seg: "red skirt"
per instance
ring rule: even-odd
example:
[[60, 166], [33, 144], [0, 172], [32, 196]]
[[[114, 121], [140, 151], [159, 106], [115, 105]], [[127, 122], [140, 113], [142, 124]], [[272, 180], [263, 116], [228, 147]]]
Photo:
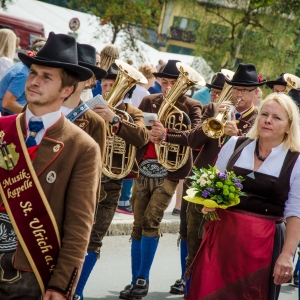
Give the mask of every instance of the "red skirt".
[[228, 211], [219, 209], [218, 214], [220, 221], [209, 221], [206, 225], [205, 229], [206, 231], [194, 262], [190, 287], [187, 300], [230, 300], [268, 300], [269, 281], [276, 226], [275, 221], [241, 213], [234, 211]]

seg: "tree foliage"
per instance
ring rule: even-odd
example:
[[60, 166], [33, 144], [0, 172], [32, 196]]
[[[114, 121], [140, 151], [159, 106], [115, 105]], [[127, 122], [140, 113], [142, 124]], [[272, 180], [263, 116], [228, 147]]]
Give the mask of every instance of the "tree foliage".
[[13, 4], [13, 0], [0, 0], [0, 5], [2, 9], [6, 10], [8, 5]]
[[97, 36], [102, 39], [106, 36], [106, 42], [114, 44], [119, 33], [125, 35], [123, 48], [129, 49], [134, 52], [141, 54], [136, 42], [136, 38], [141, 38], [149, 41], [149, 37], [147, 29], [151, 28], [154, 29], [158, 29], [160, 14], [162, 7], [162, 1], [158, 0], [79, 0], [70, 0], [69, 5], [70, 8], [89, 13], [96, 16], [99, 22], [99, 26]]
[[[283, 72], [295, 73], [297, 68], [300, 56], [298, 52], [300, 44], [299, 20], [300, 8], [300, 1], [296, 0], [287, 1], [283, 0], [228, 0], [224, 1], [206, 0], [208, 1], [185, 0], [186, 4], [200, 5], [205, 15], [199, 15], [199, 21], [200, 25], [197, 32], [196, 47], [196, 54], [204, 57], [215, 71], [219, 71], [222, 68], [233, 69], [240, 62], [248, 63], [250, 62], [255, 64], [264, 76], [274, 77]], [[189, 13], [195, 19], [194, 7]]]

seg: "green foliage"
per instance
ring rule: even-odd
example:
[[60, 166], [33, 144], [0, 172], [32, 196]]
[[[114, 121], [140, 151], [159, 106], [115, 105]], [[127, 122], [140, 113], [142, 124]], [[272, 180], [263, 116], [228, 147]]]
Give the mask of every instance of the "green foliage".
[[[274, 78], [278, 76], [282, 72], [295, 73], [299, 63], [300, 57], [299, 49], [300, 39], [300, 26], [299, 22], [300, 12], [300, 1], [296, 0], [287, 1], [283, 0], [232, 0], [222, 1], [208, 0], [204, 1], [192, 0], [182, 0], [185, 4], [184, 6], [189, 15], [194, 18], [198, 17], [200, 24], [196, 37], [196, 55], [202, 56], [210, 65], [214, 71], [218, 71], [223, 68], [230, 69], [234, 69], [240, 61], [254, 63], [263, 77]], [[195, 5], [199, 5], [202, 9], [203, 14], [195, 14]]]
[[14, 0], [0, 0], [0, 4], [2, 9], [5, 10], [7, 9], [8, 5], [15, 3], [12, 1]]
[[149, 38], [148, 29], [153, 29], [157, 30], [159, 24], [160, 14], [162, 9], [163, 1], [157, 0], [69, 0], [69, 8], [88, 13], [97, 17], [99, 24], [95, 38], [101, 38], [104, 42], [114, 44], [119, 33], [125, 37], [122, 47], [121, 52], [125, 53], [122, 50], [130, 50], [131, 54], [136, 56], [137, 60], [141, 61], [145, 61], [141, 50], [137, 44], [136, 39], [140, 39], [145, 40], [151, 43]]

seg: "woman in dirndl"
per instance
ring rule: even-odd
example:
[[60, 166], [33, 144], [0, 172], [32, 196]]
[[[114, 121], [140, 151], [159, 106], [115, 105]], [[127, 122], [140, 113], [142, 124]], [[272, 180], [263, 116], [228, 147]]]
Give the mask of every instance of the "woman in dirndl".
[[[240, 203], [232, 208], [225, 210], [217, 209], [219, 221], [209, 221], [206, 226], [206, 231], [194, 262], [190, 288], [187, 296], [187, 300], [219, 300], [223, 299], [238, 300], [278, 300], [281, 284], [290, 281], [293, 270], [293, 257], [300, 238], [300, 160], [299, 155], [300, 147], [299, 110], [292, 98], [284, 94], [273, 93], [267, 96], [260, 107], [258, 116], [253, 127], [247, 137], [232, 137], [224, 146], [219, 154], [216, 164], [218, 170], [222, 172], [233, 170], [236, 175], [240, 175], [245, 178], [243, 191], [248, 195], [240, 198]], [[201, 210], [205, 214], [214, 210], [205, 207]]]

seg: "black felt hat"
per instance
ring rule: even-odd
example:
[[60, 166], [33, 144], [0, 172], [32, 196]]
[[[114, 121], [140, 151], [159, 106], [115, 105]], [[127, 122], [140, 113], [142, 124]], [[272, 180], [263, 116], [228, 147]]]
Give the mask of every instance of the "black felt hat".
[[291, 89], [288, 94], [295, 102], [298, 107], [300, 107], [300, 90], [292, 89]]
[[89, 69], [94, 73], [97, 80], [100, 80], [104, 78], [107, 74], [105, 70], [101, 68], [96, 66], [96, 48], [90, 45], [77, 43], [78, 64]]
[[266, 81], [265, 80], [260, 82], [255, 66], [252, 64], [239, 64], [238, 68], [234, 74], [231, 80], [225, 77], [225, 81], [229, 84], [233, 86], [250, 86], [248, 87], [255, 86], [259, 86], [264, 85]]
[[71, 36], [63, 34], [55, 34], [54, 32], [50, 32], [48, 39], [44, 46], [37, 53], [35, 57], [30, 57], [23, 53], [18, 53], [19, 58], [29, 69], [32, 64], [34, 64], [54, 68], [60, 68], [71, 71], [75, 73], [79, 76], [79, 80], [83, 81], [87, 80], [93, 76], [92, 71], [84, 67], [78, 65], [77, 50], [77, 46], [75, 38]]
[[272, 89], [274, 85], [281, 85], [286, 86], [287, 84], [286, 80], [284, 78], [284, 74], [286, 73], [282, 73], [276, 80], [272, 81], [267, 81], [266, 84], [268, 87]]
[[212, 81], [209, 85], [209, 83], [206, 83], [206, 86], [211, 89], [212, 88], [219, 89], [217, 90], [222, 90], [224, 86], [225, 82], [225, 77], [223, 73], [222, 72], [218, 72], [215, 77], [213, 77]]
[[118, 65], [117, 67], [116, 63], [112, 63], [107, 71], [107, 75], [106, 75], [105, 79], [110, 79], [115, 80], [117, 78], [118, 70]]
[[167, 64], [164, 67], [161, 71], [162, 72], [156, 72], [152, 74], [156, 77], [165, 78], [177, 79], [180, 73], [177, 67], [176, 68], [176, 63], [181, 61], [177, 60], [168, 60]]

